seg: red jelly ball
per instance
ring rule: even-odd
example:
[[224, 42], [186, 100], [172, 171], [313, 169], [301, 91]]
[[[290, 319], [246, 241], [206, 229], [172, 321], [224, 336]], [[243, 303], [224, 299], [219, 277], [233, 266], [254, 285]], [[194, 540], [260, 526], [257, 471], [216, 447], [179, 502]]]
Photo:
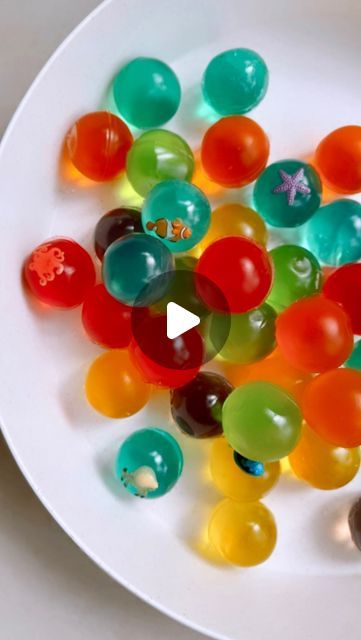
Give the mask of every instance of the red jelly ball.
[[225, 187], [237, 188], [242, 187], [255, 180], [265, 167], [269, 156], [269, 139], [261, 127], [251, 119], [243, 116], [229, 116], [221, 119], [208, 129], [203, 139], [201, 150], [201, 159], [203, 167], [209, 178], [213, 181]]
[[85, 299], [82, 310], [82, 320], [84, 328], [91, 340], [105, 347], [112, 348], [123, 348], [128, 346], [131, 340], [132, 333], [131, 328], [131, 308], [118, 301], [108, 293], [103, 284], [98, 284], [89, 291]]
[[70, 308], [80, 305], [84, 300], [89, 290], [93, 287], [95, 280], [95, 270], [91, 257], [80, 245], [71, 239], [55, 238], [44, 243], [35, 249], [25, 262], [25, 278], [33, 294], [42, 302], [53, 307]]
[[347, 194], [353, 194], [361, 191], [361, 126], [351, 125], [336, 129], [324, 138], [316, 149], [315, 162], [318, 170], [323, 180], [327, 186], [338, 193]]
[[66, 143], [70, 159], [76, 168], [85, 176], [95, 181], [104, 181], [112, 179], [124, 170], [127, 154], [133, 142], [132, 134], [125, 123], [115, 115], [105, 111], [86, 114], [73, 125], [66, 138]]
[[228, 304], [228, 309], [225, 308], [224, 298], [220, 299], [215, 288], [210, 289], [203, 285], [203, 280], [197, 283], [198, 293], [207, 306], [215, 310], [223, 312], [241, 313], [246, 312], [261, 305], [270, 291], [273, 273], [270, 259], [265, 249], [247, 238], [240, 236], [227, 236], [209, 245], [201, 256], [194, 271], [204, 276], [216, 285], [223, 294]]
[[347, 264], [333, 271], [326, 281], [324, 287], [323, 291], [326, 297], [339, 303], [348, 315], [351, 321], [352, 328], [354, 333], [360, 335], [361, 333], [361, 264], [357, 263], [355, 264]]
[[285, 358], [294, 366], [306, 372], [320, 372], [340, 366], [349, 356], [353, 348], [353, 337], [351, 325], [348, 317], [339, 305], [321, 295], [315, 295], [295, 302], [280, 314], [276, 322], [276, 338], [279, 346]]

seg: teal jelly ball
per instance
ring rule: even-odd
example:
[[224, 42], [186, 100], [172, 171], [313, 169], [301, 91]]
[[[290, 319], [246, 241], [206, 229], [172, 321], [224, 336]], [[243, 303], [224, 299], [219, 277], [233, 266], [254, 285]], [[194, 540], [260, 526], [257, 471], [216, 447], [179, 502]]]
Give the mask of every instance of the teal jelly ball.
[[148, 428], [134, 432], [124, 441], [117, 456], [115, 468], [116, 474], [129, 493], [142, 498], [157, 498], [169, 492], [176, 483], [182, 472], [183, 466], [183, 456], [182, 451], [176, 440], [169, 433], [157, 428]]
[[347, 359], [345, 363], [345, 367], [361, 370], [361, 340], [359, 340], [354, 346], [351, 356]]
[[208, 200], [201, 190], [192, 184], [178, 180], [170, 180], [158, 184], [150, 191], [143, 205], [142, 212], [142, 222], [144, 230], [153, 237], [157, 237], [173, 252], [184, 252], [195, 246], [204, 236], [209, 228], [211, 216], [211, 208]]
[[136, 192], [144, 197], [157, 184], [165, 180], [176, 179], [190, 181], [194, 170], [194, 158], [193, 153], [186, 141], [176, 134], [169, 131], [159, 129], [143, 133], [134, 143], [127, 157], [126, 171], [129, 181]]
[[181, 88], [177, 77], [171, 68], [161, 60], [145, 57], [140, 57], [134, 59], [120, 69], [113, 82], [113, 94], [118, 111], [127, 122], [139, 128], [149, 128], [161, 126], [173, 117], [179, 107], [181, 96]]
[[321, 201], [322, 185], [317, 173], [309, 164], [296, 160], [284, 160], [269, 165], [259, 177], [256, 182], [254, 190], [254, 206], [256, 210], [265, 220], [270, 225], [276, 227], [296, 227], [304, 223], [312, 217], [320, 206]]
[[361, 256], [361, 206], [357, 201], [349, 199], [341, 199], [335, 201], [320, 208], [307, 225], [305, 235], [307, 245], [320, 261], [328, 265], [336, 266], [360, 260]]
[[221, 53], [213, 58], [208, 65], [204, 73], [202, 87], [204, 99], [217, 113], [223, 116], [246, 113], [255, 107], [263, 98], [267, 90], [269, 76], [267, 66], [259, 54], [252, 50], [243, 48], [235, 48]]
[[[134, 233], [120, 239], [111, 244], [104, 255], [103, 264], [103, 279], [106, 289], [113, 297], [127, 305], [140, 304], [139, 296], [143, 290], [154, 278], [173, 271], [174, 267], [174, 260], [172, 255], [165, 245], [156, 238], [142, 233]], [[148, 287], [151, 298], [141, 301], [143, 307], [161, 298], [169, 286], [169, 282], [164, 278], [157, 289]]]
[[274, 268], [274, 276], [272, 288], [267, 301], [279, 311], [283, 310], [295, 301], [319, 292], [322, 285], [322, 274], [320, 265], [314, 255], [309, 251], [303, 247], [296, 245], [282, 245], [270, 251], [270, 256], [272, 260]]

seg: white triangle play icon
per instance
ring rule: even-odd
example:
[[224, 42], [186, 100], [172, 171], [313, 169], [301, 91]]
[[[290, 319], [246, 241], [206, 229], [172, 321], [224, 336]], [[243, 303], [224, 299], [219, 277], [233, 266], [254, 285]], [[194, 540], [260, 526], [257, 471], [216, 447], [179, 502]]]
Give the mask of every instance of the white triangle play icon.
[[167, 305], [167, 337], [170, 339], [174, 339], [200, 324], [200, 318], [196, 315], [190, 312], [181, 306], [173, 302], [169, 302]]

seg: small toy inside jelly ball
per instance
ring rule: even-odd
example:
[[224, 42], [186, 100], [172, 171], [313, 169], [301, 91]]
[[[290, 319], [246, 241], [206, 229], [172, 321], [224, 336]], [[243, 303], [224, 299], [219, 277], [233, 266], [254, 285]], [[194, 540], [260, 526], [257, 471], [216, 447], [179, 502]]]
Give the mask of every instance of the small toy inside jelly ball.
[[240, 502], [253, 502], [260, 499], [271, 491], [278, 481], [280, 474], [280, 465], [279, 461], [273, 462], [269, 462], [264, 465], [264, 473], [257, 477], [248, 473], [237, 465], [234, 458], [234, 451], [225, 438], [217, 438], [212, 446], [210, 460], [210, 470], [212, 479], [218, 490], [225, 496]]
[[316, 149], [315, 162], [324, 182], [329, 188], [338, 193], [347, 194], [353, 194], [361, 191], [361, 126], [350, 125], [336, 129], [324, 138]]
[[178, 480], [183, 470], [183, 456], [182, 451], [176, 440], [169, 433], [157, 428], [148, 428], [133, 432], [123, 443], [116, 458], [116, 474], [129, 493], [141, 498], [156, 498], [164, 495], [172, 489]]
[[[271, 287], [273, 274], [272, 265], [266, 250], [249, 239], [239, 236], [230, 236], [218, 240], [207, 247], [197, 263], [196, 273], [204, 276], [214, 283], [224, 295], [222, 301], [217, 295], [217, 289], [210, 290], [202, 285], [202, 280], [198, 286], [198, 292], [203, 301], [212, 309], [222, 312], [243, 313], [260, 306], [268, 295]], [[228, 309], [224, 305], [224, 297], [227, 301]]]
[[190, 181], [194, 170], [194, 158], [193, 153], [186, 141], [176, 134], [166, 130], [158, 129], [143, 133], [134, 143], [127, 157], [127, 177], [135, 191], [144, 197], [156, 185], [161, 182], [174, 179]]
[[112, 243], [121, 238], [132, 233], [139, 233], [144, 231], [141, 222], [141, 214], [140, 210], [134, 207], [120, 207], [109, 212], [102, 216], [96, 225], [94, 237], [95, 251], [99, 260], [103, 260], [105, 252]]
[[117, 300], [108, 293], [103, 284], [96, 284], [88, 293], [84, 301], [82, 309], [82, 323], [87, 334], [92, 341], [100, 345], [111, 349], [116, 348], [124, 348], [128, 346], [131, 340], [132, 335], [131, 326], [131, 313], [132, 309]]
[[348, 518], [348, 522], [352, 540], [357, 548], [361, 551], [361, 497], [355, 501], [350, 510]]
[[177, 77], [173, 70], [164, 62], [155, 58], [139, 57], [132, 60], [121, 68], [114, 80], [113, 87], [113, 93], [116, 106], [123, 118], [129, 123], [139, 128], [144, 129], [158, 127], [164, 124], [171, 119], [178, 109], [181, 97], [181, 88]]
[[351, 320], [352, 329], [354, 334], [361, 335], [361, 263], [356, 264], [346, 264], [335, 270], [328, 278], [324, 285], [323, 292], [326, 297], [340, 304]]
[[228, 188], [238, 188], [243, 187], [256, 179], [266, 166], [269, 154], [269, 141], [263, 129], [255, 122], [249, 118], [242, 116], [231, 116], [221, 119], [208, 129], [202, 141], [201, 154], [201, 159], [203, 167], [210, 180]]
[[202, 87], [204, 99], [216, 112], [223, 116], [237, 114], [245, 114], [260, 103], [266, 93], [268, 85], [268, 70], [266, 64], [259, 54], [249, 49], [237, 48], [222, 52], [213, 58], [208, 65], [204, 73]]
[[89, 369], [86, 379], [85, 388], [87, 400], [94, 409], [103, 415], [110, 418], [123, 418], [134, 414], [144, 407], [150, 398], [151, 387], [144, 382], [139, 372], [131, 360], [127, 351], [119, 349], [113, 349], [104, 353], [95, 359]]
[[345, 365], [346, 367], [358, 370], [361, 370], [361, 340], [359, 340], [359, 341], [355, 343], [353, 350], [349, 358], [346, 360]]
[[70, 159], [79, 172], [94, 181], [106, 181], [115, 178], [125, 167], [127, 154], [133, 142], [133, 137], [126, 124], [120, 118], [106, 111], [86, 114], [75, 123], [67, 135], [66, 143]]
[[278, 460], [287, 455], [295, 448], [300, 436], [302, 419], [299, 407], [295, 400], [279, 386], [265, 382], [251, 382], [235, 389], [226, 400], [223, 406], [223, 424], [224, 434], [231, 447], [249, 459], [264, 462], [269, 462]]
[[354, 477], [358, 471], [360, 466], [360, 452], [358, 448], [350, 448], [336, 447], [330, 444], [321, 438], [309, 427], [305, 424], [302, 430], [302, 435], [300, 440], [296, 447], [289, 456], [289, 461], [293, 471], [299, 478], [316, 488], [326, 490], [331, 490], [339, 488], [349, 483]]
[[236, 502], [226, 498], [216, 508], [210, 520], [208, 532], [210, 541], [223, 558], [228, 562], [235, 565], [244, 567], [255, 566], [265, 561], [272, 553], [276, 545], [277, 533], [276, 524], [273, 516], [269, 509], [260, 502], [244, 503]]
[[206, 235], [202, 240], [199, 246], [202, 252], [211, 244], [215, 241], [226, 236], [243, 236], [257, 243], [265, 246], [267, 242], [268, 232], [265, 224], [263, 220], [256, 212], [249, 208], [239, 204], [225, 204], [215, 209], [212, 214], [210, 227]]
[[[168, 248], [158, 239], [143, 233], [135, 233], [123, 237], [110, 245], [104, 256], [103, 265], [103, 278], [106, 289], [113, 297], [125, 304], [132, 305], [138, 301], [141, 293], [151, 280], [163, 274], [171, 272], [174, 268], [174, 260]], [[144, 300], [142, 306], [146, 306], [163, 296], [168, 285], [165, 277], [164, 282], [164, 291], [159, 287], [158, 291], [152, 290], [152, 296], [156, 295], [155, 299]]]
[[354, 200], [346, 199], [341, 199], [321, 207], [308, 222], [306, 228], [305, 237], [308, 247], [315, 256], [322, 262], [328, 265], [335, 266], [357, 261], [361, 259], [361, 204]]
[[185, 386], [179, 388], [171, 392], [171, 408], [172, 416], [182, 432], [196, 438], [203, 438], [210, 437], [222, 434], [222, 407], [225, 400], [234, 388], [223, 376], [216, 373], [202, 371], [195, 378]]
[[315, 295], [310, 297], [301, 299], [290, 306], [278, 316], [276, 324], [276, 337], [278, 345], [284, 356], [292, 365], [307, 372], [317, 373], [341, 366], [353, 351], [353, 335], [350, 321], [347, 315], [339, 305], [321, 295]]
[[38, 300], [47, 305], [60, 308], [71, 308], [82, 304], [89, 290], [93, 287], [95, 280], [95, 269], [90, 255], [77, 243], [71, 239], [61, 238], [54, 238], [38, 246], [27, 259], [24, 266], [24, 273], [27, 284], [34, 295]]
[[317, 260], [313, 254], [301, 246], [285, 244], [276, 248], [269, 252], [273, 262], [274, 270], [274, 278], [272, 288], [267, 301], [278, 310], [282, 310], [301, 298], [310, 296], [320, 291], [322, 284], [322, 275], [321, 268]]

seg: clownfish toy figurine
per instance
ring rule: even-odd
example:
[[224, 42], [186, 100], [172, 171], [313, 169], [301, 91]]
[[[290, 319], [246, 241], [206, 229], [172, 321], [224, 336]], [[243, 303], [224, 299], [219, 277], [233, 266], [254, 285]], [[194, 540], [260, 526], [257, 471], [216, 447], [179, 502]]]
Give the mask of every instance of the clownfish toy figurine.
[[168, 220], [165, 218], [159, 218], [155, 222], [147, 221], [146, 228], [151, 231], [154, 231], [159, 238], [168, 240], [172, 242], [177, 242], [181, 240], [190, 238], [192, 232], [190, 228], [183, 224], [180, 219], [176, 219], [172, 221]]

